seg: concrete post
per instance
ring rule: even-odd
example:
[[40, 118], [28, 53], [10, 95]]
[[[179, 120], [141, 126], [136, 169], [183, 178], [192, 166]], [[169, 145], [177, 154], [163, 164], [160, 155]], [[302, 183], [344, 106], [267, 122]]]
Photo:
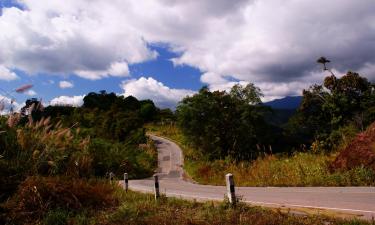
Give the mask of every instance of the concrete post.
[[159, 186], [159, 182], [158, 175], [155, 174], [153, 177], [154, 177], [154, 186], [155, 200], [159, 199], [160, 195]]
[[226, 175], [226, 181], [227, 191], [227, 195], [229, 199], [229, 202], [233, 205], [237, 204], [236, 203], [235, 188], [234, 182], [233, 175], [229, 173], [229, 174]]
[[128, 173], [124, 173], [124, 186], [126, 193], [128, 190]]
[[112, 183], [114, 178], [114, 174], [115, 173], [111, 172], [109, 174], [110, 183]]

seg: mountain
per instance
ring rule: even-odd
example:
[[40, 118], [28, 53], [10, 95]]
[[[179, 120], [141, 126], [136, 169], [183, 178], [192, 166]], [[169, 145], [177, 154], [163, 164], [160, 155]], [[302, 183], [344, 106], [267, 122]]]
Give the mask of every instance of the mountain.
[[294, 110], [298, 108], [302, 100], [302, 96], [287, 96], [285, 97], [280, 99], [276, 99], [268, 102], [265, 102], [264, 105], [272, 107], [274, 109], [292, 109]]

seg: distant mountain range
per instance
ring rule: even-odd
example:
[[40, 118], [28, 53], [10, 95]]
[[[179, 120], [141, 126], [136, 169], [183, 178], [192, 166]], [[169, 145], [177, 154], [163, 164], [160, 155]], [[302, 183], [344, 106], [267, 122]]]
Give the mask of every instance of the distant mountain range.
[[275, 109], [297, 109], [299, 106], [302, 100], [302, 96], [287, 96], [285, 97], [280, 99], [276, 99], [268, 102], [266, 102], [263, 104], [271, 107]]

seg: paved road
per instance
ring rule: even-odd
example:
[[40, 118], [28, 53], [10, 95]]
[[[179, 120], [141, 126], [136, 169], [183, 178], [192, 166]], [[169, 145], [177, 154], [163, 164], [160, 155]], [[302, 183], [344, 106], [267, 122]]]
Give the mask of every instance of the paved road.
[[[311, 208], [323, 210], [332, 210], [339, 213], [359, 215], [363, 216], [367, 218], [375, 217], [375, 187], [236, 187], [237, 194], [243, 197], [242, 201], [258, 205], [273, 207], [283, 207], [295, 209], [303, 209]], [[182, 179], [183, 175], [183, 159], [181, 149], [174, 143], [166, 139], [155, 136], [150, 136], [156, 143], [158, 151], [158, 171], [160, 182], [160, 188], [161, 192], [169, 196], [200, 200], [222, 200], [226, 192], [226, 188], [223, 186], [199, 185], [188, 182]], [[129, 180], [129, 189], [146, 192], [153, 192], [153, 181], [151, 178], [142, 180]]]

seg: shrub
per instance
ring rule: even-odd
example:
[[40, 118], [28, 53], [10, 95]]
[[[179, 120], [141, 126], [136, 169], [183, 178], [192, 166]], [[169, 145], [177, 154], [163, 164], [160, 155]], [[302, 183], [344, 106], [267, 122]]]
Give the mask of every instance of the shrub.
[[348, 170], [353, 169], [357, 167], [363, 167], [371, 169], [375, 172], [375, 122], [368, 127], [366, 131], [359, 134], [355, 137], [353, 141], [349, 143], [346, 147], [342, 149], [334, 161], [331, 165], [331, 169], [336, 171], [339, 170]]
[[152, 175], [157, 165], [157, 152], [150, 139], [147, 144], [139, 145], [116, 142], [98, 138], [94, 138], [90, 143], [89, 150], [93, 158], [93, 165], [95, 176], [105, 176], [109, 172], [114, 172], [117, 176], [122, 177], [123, 173], [127, 172], [130, 178], [141, 177], [147, 177]]
[[[74, 212], [90, 209], [101, 209], [117, 205], [117, 200], [113, 195], [114, 191], [114, 187], [104, 182], [93, 180], [76, 179], [69, 177], [29, 177], [20, 185], [16, 195], [4, 206], [8, 211], [8, 216], [10, 221], [20, 221], [39, 220], [48, 212], [52, 210], [64, 210]], [[57, 216], [52, 213], [50, 218]]]
[[48, 225], [66, 225], [68, 221], [69, 216], [69, 212], [65, 210], [57, 209], [55, 210], [49, 211], [46, 216], [43, 220], [43, 224]]

